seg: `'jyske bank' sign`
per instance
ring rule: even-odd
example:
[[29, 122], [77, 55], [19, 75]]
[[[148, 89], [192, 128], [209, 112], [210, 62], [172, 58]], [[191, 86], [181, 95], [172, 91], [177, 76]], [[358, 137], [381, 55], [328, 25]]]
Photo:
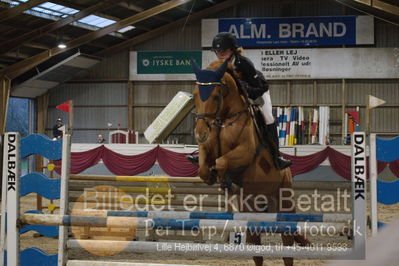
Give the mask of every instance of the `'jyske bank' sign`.
[[190, 58], [193, 58], [196, 62], [201, 63], [201, 51], [141, 51], [137, 53], [137, 74], [163, 74], [167, 73], [172, 74], [187, 74], [192, 73]]
[[236, 36], [239, 45], [245, 47], [285, 46], [324, 46], [345, 45], [374, 44], [373, 19], [371, 16], [332, 16], [330, 17], [298, 17], [276, 18], [250, 18], [228, 19], [206, 19], [202, 20], [202, 47], [211, 47], [212, 38], [219, 32], [229, 32]]
[[194, 59], [199, 65], [202, 65], [202, 51], [197, 51], [184, 50], [182, 51], [146, 51], [130, 52], [130, 57], [129, 76], [130, 80], [194, 80], [195, 77], [192, 71], [191, 63], [190, 59]]

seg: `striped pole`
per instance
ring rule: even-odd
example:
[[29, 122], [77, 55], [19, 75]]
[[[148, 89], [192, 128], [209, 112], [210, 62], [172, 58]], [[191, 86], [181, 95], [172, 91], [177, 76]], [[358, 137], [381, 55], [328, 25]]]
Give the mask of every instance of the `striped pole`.
[[311, 140], [311, 144], [316, 143], [316, 138], [317, 134], [316, 136], [318, 129], [318, 110], [316, 109], [314, 109], [313, 112], [312, 130], [311, 136], [312, 134]]
[[266, 257], [274, 257], [279, 258], [283, 257], [306, 258], [312, 258], [316, 259], [341, 257], [349, 254], [353, 251], [349, 248], [345, 249], [337, 249], [321, 248], [316, 251], [308, 247], [293, 247], [269, 245], [251, 245], [247, 244], [243, 245], [219, 244], [185, 243], [161, 242], [127, 241], [95, 240], [70, 240], [68, 243], [68, 248], [72, 249], [86, 247], [90, 247], [91, 250], [102, 251], [104, 252], [113, 251], [117, 252], [122, 250], [125, 252], [154, 252], [161, 253], [190, 254], [210, 256], [249, 257], [259, 256]]
[[274, 222], [285, 222], [289, 221], [304, 222], [342, 222], [344, 223], [350, 221], [352, 217], [351, 214], [308, 214], [286, 213], [253, 213], [209, 212], [198, 212], [176, 211], [116, 211], [99, 210], [95, 211], [87, 211], [73, 212], [74, 215], [91, 216], [108, 216], [131, 217], [163, 218], [166, 219], [208, 219], [231, 220], [257, 221]]
[[286, 125], [287, 117], [285, 111], [286, 113], [286, 109], [285, 107], [284, 112], [282, 108], [281, 109], [281, 124], [280, 128], [279, 143], [280, 146], [284, 146], [285, 145], [286, 129]]
[[305, 127], [304, 120], [304, 116], [303, 107], [299, 107], [299, 129], [298, 144], [302, 145], [303, 143], [304, 145], [304, 131]]
[[370, 148], [369, 157], [369, 161], [370, 169], [369, 167], [370, 185], [370, 201], [371, 223], [371, 230], [372, 236], [376, 236], [378, 232], [378, 210], [377, 201], [378, 203], [377, 194], [377, 179], [378, 173], [377, 169], [376, 138], [376, 134], [370, 134], [370, 143], [369, 150]]
[[122, 176], [100, 175], [89, 175], [85, 174], [83, 175], [71, 174], [70, 177], [71, 180], [96, 180], [107, 181], [130, 182], [154, 182], [165, 183], [170, 182], [193, 183], [204, 183], [199, 177], [180, 177], [158, 176]]
[[189, 264], [166, 264], [162, 263], [162, 264], [155, 263], [131, 262], [111, 261], [99, 261], [79, 260], [68, 260], [66, 266], [117, 266], [196, 266], [192, 264], [188, 265]]
[[[169, 194], [169, 190], [172, 195], [178, 194], [197, 194], [220, 195], [224, 195], [225, 193], [224, 191], [215, 186], [211, 187], [152, 187], [146, 187], [144, 183], [142, 187], [135, 187], [115, 186], [115, 189], [122, 192], [129, 193], [137, 193], [160, 194]], [[69, 186], [71, 191], [83, 191], [89, 187], [88, 184], [76, 185], [73, 184]], [[95, 189], [96, 192], [107, 192], [111, 189], [107, 186], [103, 187], [99, 186], [96, 186]], [[195, 185], [198, 186], [198, 184]]]
[[277, 128], [278, 138], [282, 137], [281, 136], [282, 124], [282, 117], [281, 110], [283, 110], [279, 107], [277, 107], [276, 122]]
[[286, 128], [285, 145], [288, 146], [289, 146], [289, 141], [290, 129], [291, 113], [291, 109], [292, 108], [288, 107], [286, 109]]
[[190, 219], [173, 219], [153, 218], [131, 217], [108, 217], [86, 216], [54, 215], [56, 214], [35, 214], [27, 213], [22, 216], [22, 223], [27, 224], [65, 226], [113, 227], [122, 228], [150, 229], [165, 230], [190, 230], [194, 231], [203, 230], [213, 230], [227, 232], [243, 232], [247, 231], [255, 233], [274, 233], [278, 234], [283, 233], [319, 234], [338, 235], [349, 232], [349, 227], [344, 223], [331, 223], [309, 222], [258, 222], [235, 220]]
[[177, 205], [192, 206], [199, 205], [203, 207], [225, 207], [225, 200], [211, 200], [201, 199], [192, 198], [192, 201], [188, 200], [180, 199], [173, 199], [168, 195], [165, 196], [160, 194], [152, 196], [153, 195], [139, 195], [136, 197], [126, 194], [125, 196], [121, 195], [122, 196], [96, 197], [86, 197], [82, 196], [78, 197], [76, 196], [70, 197], [70, 201], [75, 203], [77, 206], [81, 205], [85, 206], [90, 209], [97, 208], [102, 208], [101, 206], [106, 206], [109, 204], [117, 204], [121, 205], [122, 210], [125, 206], [127, 208], [134, 207], [130, 205], [143, 205], [141, 204], [150, 205]]
[[290, 129], [289, 140], [289, 146], [293, 146], [295, 141], [295, 126], [297, 118], [297, 115], [296, 108], [292, 108], [291, 113]]
[[344, 132], [343, 136], [342, 145], [346, 144], [347, 143], [346, 139], [348, 134], [347, 131], [348, 133], [348, 113], [345, 112], [344, 119], [344, 127], [343, 132]]

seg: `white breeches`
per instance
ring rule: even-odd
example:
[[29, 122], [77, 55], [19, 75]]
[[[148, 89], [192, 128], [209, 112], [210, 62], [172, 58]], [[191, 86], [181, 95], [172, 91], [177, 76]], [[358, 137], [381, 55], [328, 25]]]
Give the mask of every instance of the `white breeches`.
[[264, 100], [264, 103], [261, 109], [266, 121], [266, 124], [269, 125], [274, 123], [274, 118], [272, 112], [272, 104], [270, 95], [270, 91], [269, 90], [262, 95], [262, 99]]

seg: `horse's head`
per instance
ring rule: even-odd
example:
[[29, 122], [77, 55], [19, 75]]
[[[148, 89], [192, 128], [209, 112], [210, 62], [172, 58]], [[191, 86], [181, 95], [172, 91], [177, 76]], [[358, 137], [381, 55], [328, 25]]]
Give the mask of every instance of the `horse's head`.
[[227, 60], [222, 64], [215, 70], [212, 65], [206, 69], [202, 69], [192, 60], [192, 65], [196, 78], [196, 86], [194, 90], [196, 117], [195, 137], [198, 143], [203, 143], [208, 140], [212, 125], [215, 120], [223, 109], [223, 101], [225, 84], [221, 81], [224, 75], [227, 67]]

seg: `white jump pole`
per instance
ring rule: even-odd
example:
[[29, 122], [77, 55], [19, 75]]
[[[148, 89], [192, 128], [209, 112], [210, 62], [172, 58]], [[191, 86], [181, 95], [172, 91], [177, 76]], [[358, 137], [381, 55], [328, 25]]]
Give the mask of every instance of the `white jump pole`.
[[369, 175], [370, 181], [371, 206], [370, 204], [371, 210], [371, 230], [372, 236], [376, 236], [378, 232], [378, 220], [377, 197], [377, 175], [378, 175], [377, 171], [376, 140], [376, 134], [370, 134], [370, 144], [369, 163], [370, 171]]
[[[156, 229], [186, 230], [199, 230], [203, 231], [211, 229], [225, 232], [229, 231], [244, 232], [247, 230], [255, 232], [281, 233], [296, 232], [303, 234], [310, 234], [316, 230], [321, 234], [341, 234], [350, 231], [346, 223], [309, 222], [255, 222], [240, 220], [223, 220], [201, 219], [171, 219], [157, 218], [135, 217], [120, 217], [114, 216], [107, 217], [85, 216], [75, 216], [51, 214], [38, 214], [26, 213], [21, 217], [21, 221], [27, 224], [44, 225], [67, 226], [84, 226], [97, 227], [120, 228], [145, 229], [148, 230]], [[330, 228], [335, 230], [330, 232]]]
[[67, 266], [196, 266], [191, 264], [190, 265], [182, 264], [171, 264], [145, 263], [141, 262], [137, 263], [133, 262], [122, 262], [118, 261], [114, 262], [110, 261], [97, 261], [77, 260], [70, 260], [67, 262]]
[[342, 144], [343, 146], [346, 142], [347, 133], [348, 129], [347, 130], [348, 124], [348, 115], [349, 114], [345, 113], [344, 118], [344, 124], [343, 135]]
[[[7, 212], [2, 210], [4, 214], [7, 213], [6, 223], [7, 231], [6, 235], [7, 257], [7, 266], [12, 266], [19, 265], [19, 253], [20, 247], [19, 230], [17, 226], [19, 218], [19, 198], [20, 176], [20, 135], [16, 132], [10, 132], [5, 134], [4, 147], [3, 181], [6, 180], [6, 192], [7, 190], [6, 208]], [[1, 250], [4, 251], [4, 243]], [[4, 237], [6, 232], [2, 232]], [[2, 229], [3, 227], [5, 224], [2, 225]]]

